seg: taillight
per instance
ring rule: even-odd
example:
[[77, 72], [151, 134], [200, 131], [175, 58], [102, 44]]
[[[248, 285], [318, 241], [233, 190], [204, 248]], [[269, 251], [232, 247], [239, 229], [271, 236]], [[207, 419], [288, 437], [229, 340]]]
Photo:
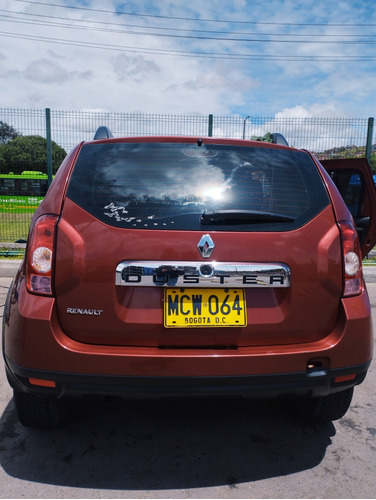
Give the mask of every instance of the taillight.
[[52, 283], [53, 261], [54, 241], [55, 229], [58, 217], [54, 215], [44, 215], [39, 217], [31, 231], [28, 248], [26, 273], [27, 281], [27, 288], [29, 292], [46, 295], [52, 295]]
[[350, 221], [340, 221], [339, 225], [341, 233], [344, 276], [344, 285], [343, 296], [346, 297], [357, 295], [361, 293], [363, 288], [362, 257], [361, 256], [359, 240], [356, 230]]

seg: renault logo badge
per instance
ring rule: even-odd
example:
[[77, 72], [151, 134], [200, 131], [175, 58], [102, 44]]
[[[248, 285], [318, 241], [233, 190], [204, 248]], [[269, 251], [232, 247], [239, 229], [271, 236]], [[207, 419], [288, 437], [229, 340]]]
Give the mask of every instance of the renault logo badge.
[[209, 234], [204, 234], [201, 238], [197, 246], [198, 249], [203, 258], [209, 258], [211, 255], [215, 247], [215, 245], [212, 239]]

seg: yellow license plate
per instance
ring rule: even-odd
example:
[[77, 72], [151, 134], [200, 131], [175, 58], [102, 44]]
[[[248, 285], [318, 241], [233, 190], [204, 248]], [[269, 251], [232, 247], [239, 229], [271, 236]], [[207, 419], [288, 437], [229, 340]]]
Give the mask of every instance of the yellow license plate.
[[247, 324], [246, 317], [246, 306], [244, 294], [244, 289], [218, 289], [184, 288], [165, 288], [164, 301], [164, 326], [168, 328], [197, 327], [223, 327], [244, 326]]

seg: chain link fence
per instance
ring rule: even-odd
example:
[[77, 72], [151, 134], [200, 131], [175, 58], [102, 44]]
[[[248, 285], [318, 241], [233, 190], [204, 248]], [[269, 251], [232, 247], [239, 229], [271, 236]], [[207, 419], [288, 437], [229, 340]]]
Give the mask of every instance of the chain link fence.
[[[310, 150], [320, 159], [335, 157], [352, 157], [365, 156], [370, 160], [376, 140], [373, 128], [373, 118], [282, 117], [277, 115], [273, 117], [245, 116], [234, 115], [230, 116], [203, 115], [199, 114], [185, 115], [105, 112], [101, 111], [70, 111], [43, 109], [22, 109], [0, 108], [0, 123], [9, 125], [23, 138], [18, 151], [12, 140], [1, 139], [0, 150], [0, 241], [5, 242], [24, 241], [27, 237], [29, 224], [33, 213], [43, 197], [53, 174], [64, 156], [79, 142], [93, 139], [95, 132], [99, 126], [106, 125], [111, 131], [114, 137], [129, 136], [185, 136], [246, 139], [263, 136], [269, 132], [277, 132], [283, 134], [291, 146]], [[40, 136], [33, 139], [29, 141], [28, 136]]]

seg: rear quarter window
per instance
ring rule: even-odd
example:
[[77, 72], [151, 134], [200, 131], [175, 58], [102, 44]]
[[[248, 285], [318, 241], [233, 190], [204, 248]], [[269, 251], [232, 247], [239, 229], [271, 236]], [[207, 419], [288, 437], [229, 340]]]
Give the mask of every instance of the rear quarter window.
[[[249, 219], [245, 217], [214, 225], [213, 230], [256, 231], [290, 230], [305, 224], [329, 204], [329, 199], [315, 164], [307, 153], [288, 149], [207, 144], [188, 143], [112, 142], [97, 144], [91, 143], [83, 146], [76, 162], [68, 189], [67, 196], [79, 206], [104, 223], [121, 228], [195, 230], [211, 229], [207, 224], [203, 229], [201, 215], [208, 212], [228, 212], [253, 215]], [[268, 214], [286, 217], [277, 221], [272, 217], [266, 222], [262, 216]]]

